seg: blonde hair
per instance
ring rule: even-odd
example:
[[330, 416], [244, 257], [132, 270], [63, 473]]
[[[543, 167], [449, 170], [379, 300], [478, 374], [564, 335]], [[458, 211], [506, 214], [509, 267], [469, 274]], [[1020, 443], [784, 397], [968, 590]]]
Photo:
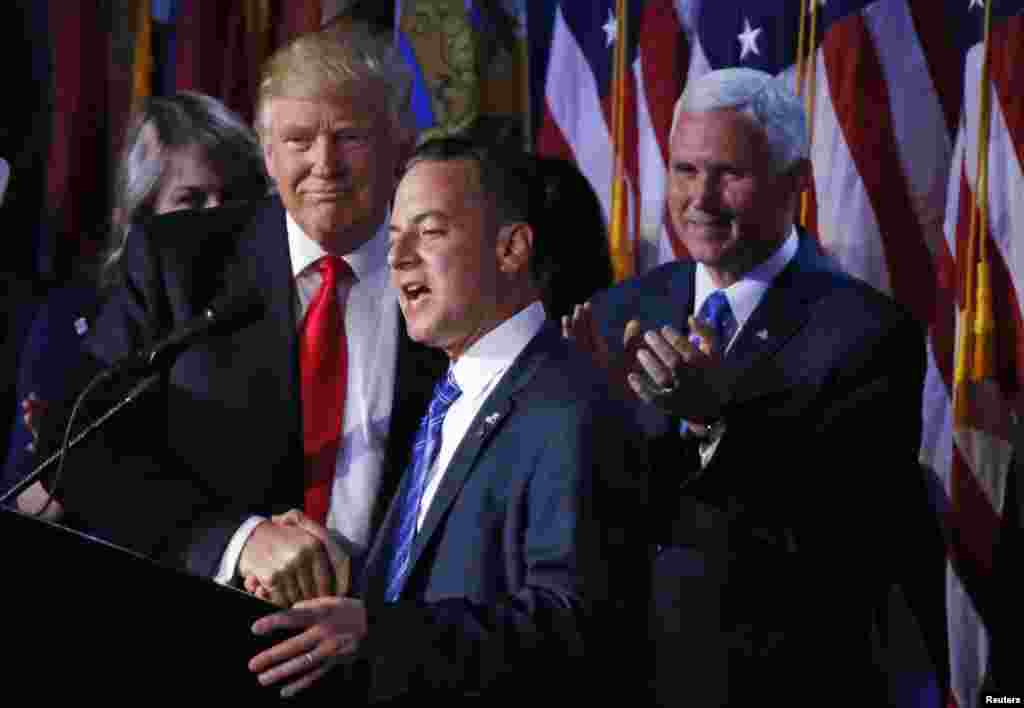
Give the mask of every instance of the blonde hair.
[[404, 63], [387, 40], [364, 23], [347, 23], [299, 36], [275, 52], [264, 65], [260, 81], [256, 112], [256, 127], [262, 141], [266, 143], [270, 136], [268, 104], [272, 98], [314, 99], [325, 95], [357, 96], [369, 84], [375, 84], [382, 89], [395, 130], [413, 132], [414, 126], [410, 110], [411, 77]]

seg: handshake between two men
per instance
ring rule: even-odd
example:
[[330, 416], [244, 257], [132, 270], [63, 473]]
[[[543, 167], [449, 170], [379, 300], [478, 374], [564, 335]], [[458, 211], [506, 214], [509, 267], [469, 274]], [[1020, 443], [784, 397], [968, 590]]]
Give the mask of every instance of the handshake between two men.
[[248, 667], [263, 685], [283, 684], [282, 696], [290, 696], [310, 686], [337, 664], [355, 653], [367, 631], [366, 613], [361, 601], [347, 597], [351, 582], [351, 558], [331, 536], [327, 529], [298, 510], [292, 510], [259, 524], [251, 535], [239, 560], [238, 570], [248, 593], [289, 610], [260, 618], [252, 627], [253, 634], [265, 635], [281, 630], [290, 631], [293, 635], [252, 658]]
[[[643, 333], [637, 320], [630, 320], [623, 333], [623, 351], [616, 356], [598, 330], [590, 304], [576, 306], [573, 315], [562, 317], [563, 335], [591, 354], [599, 365], [608, 372], [617, 387], [666, 412], [694, 423], [705, 423], [718, 419], [725, 399], [725, 381], [720, 369], [721, 349], [711, 324], [696, 317], [689, 317], [690, 336], [685, 336], [669, 325]], [[323, 527], [296, 509], [261, 523], [250, 536], [240, 557], [238, 570], [247, 592], [281, 607], [288, 607], [316, 598], [347, 595], [351, 582], [351, 563], [348, 555]]]
[[238, 571], [247, 592], [279, 606], [289, 607], [303, 601], [326, 596], [343, 596], [349, 591], [351, 579], [350, 558], [324, 527], [296, 509], [259, 524], [249, 538], [239, 559]]

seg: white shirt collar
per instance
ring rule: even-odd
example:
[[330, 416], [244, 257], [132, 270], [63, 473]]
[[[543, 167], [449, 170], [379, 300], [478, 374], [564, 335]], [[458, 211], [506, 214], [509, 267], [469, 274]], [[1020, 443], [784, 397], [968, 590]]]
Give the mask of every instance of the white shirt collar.
[[[722, 290], [729, 302], [738, 325], [737, 332], [741, 329], [758, 305], [772, 282], [790, 262], [795, 257], [799, 243], [798, 232], [794, 226], [791, 234], [770, 257], [755, 267], [735, 283]], [[708, 296], [718, 288], [713, 284], [710, 274], [704, 264], [698, 262], [696, 267], [694, 313], [698, 312]]]
[[546, 319], [546, 313], [540, 301], [535, 301], [483, 336], [461, 355], [452, 366], [452, 375], [467, 400], [473, 400], [498, 376], [506, 370], [541, 329]]
[[[388, 228], [389, 218], [386, 217], [374, 236], [358, 248], [343, 257], [359, 280], [363, 280], [369, 275], [386, 264], [388, 244]], [[293, 275], [296, 277], [327, 253], [320, 244], [308, 236], [286, 210], [286, 224]]]

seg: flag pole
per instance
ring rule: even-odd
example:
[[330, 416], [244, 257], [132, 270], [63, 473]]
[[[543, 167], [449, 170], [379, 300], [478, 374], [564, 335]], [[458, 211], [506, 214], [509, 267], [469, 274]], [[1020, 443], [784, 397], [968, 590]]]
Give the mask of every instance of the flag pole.
[[806, 59], [805, 52], [807, 25], [807, 2], [800, 2], [800, 17], [797, 54], [796, 77], [796, 93], [797, 97], [802, 97], [804, 88]]
[[[817, 0], [809, 0], [801, 3], [800, 33], [798, 43], [797, 96], [805, 98], [805, 111], [807, 120], [808, 146], [813, 145], [814, 133], [813, 129], [816, 92], [816, 56]], [[800, 195], [800, 224], [806, 227], [809, 221], [810, 203], [809, 186]], [[808, 19], [808, 3], [811, 7]]]
[[808, 139], [809, 145], [813, 144], [814, 138], [814, 116], [816, 101], [816, 71], [817, 67], [816, 56], [816, 49], [818, 10], [818, 0], [808, 0], [811, 6], [810, 21], [810, 29], [808, 38], [807, 57], [808, 64], [807, 68], [808, 82], [806, 112], [808, 123]]
[[965, 388], [968, 382], [978, 381], [994, 374], [993, 338], [994, 326], [990, 273], [987, 248], [988, 198], [988, 156], [990, 143], [991, 97], [989, 82], [989, 51], [991, 20], [991, 1], [985, 7], [979, 99], [979, 122], [977, 136], [977, 169], [970, 215], [963, 295], [963, 305], [961, 310], [953, 394], [954, 427], [962, 427], [970, 421]]
[[628, 0], [617, 0], [616, 38], [614, 58], [612, 101], [612, 122], [614, 161], [612, 189], [612, 201], [609, 234], [615, 282], [620, 282], [633, 274], [632, 251], [626, 213], [628, 207], [625, 186], [624, 144], [625, 140], [625, 85]]
[[989, 152], [991, 141], [992, 98], [989, 78], [991, 18], [993, 4], [990, 0], [985, 5], [985, 10], [982, 77], [980, 96], [981, 100], [978, 148], [978, 166], [977, 187], [972, 211], [977, 210], [978, 277], [976, 298], [977, 304], [974, 325], [976, 340], [973, 373], [974, 381], [994, 375], [994, 359], [993, 344], [995, 327], [994, 323], [987, 234], [989, 177]]
[[139, 111], [144, 100], [152, 95], [153, 89], [154, 56], [153, 51], [153, 34], [152, 19], [149, 0], [136, 0], [135, 43], [133, 53], [133, 63], [132, 68], [133, 74], [131, 104], [133, 112]]

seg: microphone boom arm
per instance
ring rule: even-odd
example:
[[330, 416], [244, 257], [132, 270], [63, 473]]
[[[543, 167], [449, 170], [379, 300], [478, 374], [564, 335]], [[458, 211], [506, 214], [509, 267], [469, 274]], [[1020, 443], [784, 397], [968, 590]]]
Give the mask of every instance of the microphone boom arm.
[[54, 464], [58, 461], [72, 448], [89, 438], [112, 417], [125, 407], [132, 403], [141, 395], [155, 386], [160, 378], [160, 374], [153, 374], [143, 379], [133, 387], [119, 401], [90, 423], [70, 440], [68, 444], [49, 456], [35, 467], [32, 472], [0, 496], [0, 505], [17, 496], [34, 483]]

